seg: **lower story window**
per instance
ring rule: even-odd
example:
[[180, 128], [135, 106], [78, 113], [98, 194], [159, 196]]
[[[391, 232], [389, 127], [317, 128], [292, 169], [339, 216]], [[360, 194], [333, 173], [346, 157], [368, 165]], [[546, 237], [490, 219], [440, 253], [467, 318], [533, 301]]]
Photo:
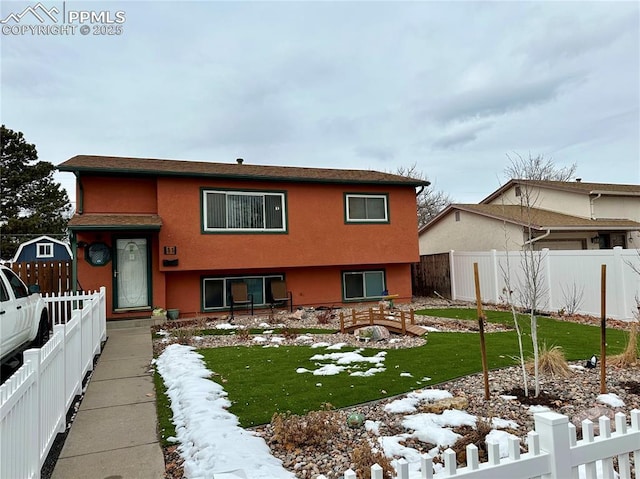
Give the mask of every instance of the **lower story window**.
[[378, 270], [374, 271], [363, 271], [343, 272], [343, 295], [345, 300], [370, 299], [380, 298], [383, 294], [386, 288], [385, 283], [385, 274], [383, 270]]
[[221, 309], [230, 307], [230, 302], [231, 284], [237, 282], [243, 282], [247, 284], [247, 290], [253, 297], [254, 306], [266, 305], [272, 303], [271, 290], [271, 281], [284, 279], [282, 274], [277, 275], [253, 276], [240, 276], [226, 277], [202, 278], [203, 310]]

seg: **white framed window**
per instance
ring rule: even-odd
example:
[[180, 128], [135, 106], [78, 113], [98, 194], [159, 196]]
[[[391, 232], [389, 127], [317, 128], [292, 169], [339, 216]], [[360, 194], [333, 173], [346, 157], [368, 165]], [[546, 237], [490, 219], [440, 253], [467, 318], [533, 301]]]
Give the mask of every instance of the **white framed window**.
[[384, 270], [376, 270], [374, 271], [346, 271], [342, 273], [343, 293], [344, 300], [355, 300], [378, 299], [385, 295], [382, 293], [386, 290], [385, 281], [385, 274]]
[[52, 258], [54, 255], [54, 248], [52, 243], [36, 243], [36, 258]]
[[345, 193], [345, 219], [347, 223], [384, 223], [389, 222], [388, 203], [388, 194], [373, 194]]
[[203, 218], [203, 231], [211, 232], [286, 232], [286, 196], [284, 192], [276, 192], [221, 190], [203, 190], [202, 196]]

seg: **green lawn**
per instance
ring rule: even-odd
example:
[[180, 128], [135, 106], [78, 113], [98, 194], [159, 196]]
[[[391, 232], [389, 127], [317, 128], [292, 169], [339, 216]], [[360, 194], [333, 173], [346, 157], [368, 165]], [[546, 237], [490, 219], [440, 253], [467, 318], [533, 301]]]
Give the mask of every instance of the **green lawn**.
[[[428, 343], [419, 348], [388, 350], [384, 365], [387, 370], [370, 377], [351, 377], [347, 371], [331, 376], [315, 376], [311, 373], [297, 373], [296, 368], [317, 369], [316, 361], [309, 361], [313, 355], [328, 353], [324, 348], [311, 348], [307, 346], [284, 346], [277, 348], [264, 348], [260, 346], [204, 349], [197, 351], [203, 355], [208, 368], [215, 373], [214, 380], [222, 383], [232, 404], [230, 411], [237, 416], [244, 427], [268, 423], [275, 412], [290, 411], [299, 414], [320, 408], [323, 403], [330, 403], [335, 407], [343, 407], [379, 399], [434, 385], [458, 377], [481, 371], [479, 335], [474, 333], [433, 333], [428, 334]], [[599, 355], [600, 328], [540, 317], [538, 331], [540, 342], [546, 342], [548, 347], [555, 345], [562, 347], [568, 360], [583, 360], [595, 353]], [[485, 334], [489, 368], [493, 369], [517, 364], [514, 359], [518, 354], [517, 337], [514, 331]], [[615, 354], [622, 351], [626, 343], [626, 333], [619, 330], [607, 329], [608, 354]], [[460, 319], [476, 320], [476, 310], [420, 310], [421, 314], [456, 317]], [[488, 322], [512, 323], [510, 313], [487, 311]], [[526, 320], [521, 322], [525, 334], [524, 345], [529, 355], [531, 344]], [[372, 356], [380, 350], [368, 349], [361, 354]], [[411, 373], [412, 377], [404, 377], [399, 373]], [[340, 352], [350, 351], [354, 348], [343, 348]], [[420, 381], [426, 377], [432, 378], [427, 381]]]

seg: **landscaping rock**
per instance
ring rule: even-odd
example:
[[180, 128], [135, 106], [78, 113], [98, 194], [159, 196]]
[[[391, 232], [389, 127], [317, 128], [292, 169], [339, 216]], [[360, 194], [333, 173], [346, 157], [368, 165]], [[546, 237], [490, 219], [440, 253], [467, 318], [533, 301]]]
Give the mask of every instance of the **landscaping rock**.
[[354, 330], [354, 337], [361, 339], [368, 339], [372, 341], [377, 341], [386, 340], [390, 338], [390, 332], [386, 327], [374, 325], [375, 326], [368, 326], [360, 328]]
[[303, 320], [308, 318], [309, 314], [303, 309], [297, 309], [296, 311], [288, 316], [289, 319], [296, 320]]
[[606, 406], [597, 405], [591, 408], [583, 410], [571, 417], [571, 421], [576, 427], [579, 432], [582, 428], [582, 421], [587, 420], [591, 420], [594, 424], [594, 434], [599, 435], [599, 418], [603, 416], [607, 417], [613, 421], [614, 419], [614, 411]]
[[458, 397], [447, 398], [436, 401], [432, 403], [421, 404], [418, 408], [420, 412], [426, 413], [430, 413], [441, 414], [444, 410], [451, 409], [464, 410], [468, 407], [469, 403], [466, 397], [460, 396], [456, 396]]

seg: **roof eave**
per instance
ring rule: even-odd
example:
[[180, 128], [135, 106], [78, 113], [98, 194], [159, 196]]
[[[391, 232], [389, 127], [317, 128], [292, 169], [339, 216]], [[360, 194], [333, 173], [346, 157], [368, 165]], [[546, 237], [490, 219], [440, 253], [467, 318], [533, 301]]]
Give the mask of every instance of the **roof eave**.
[[161, 229], [161, 225], [72, 225], [68, 226], [69, 230], [77, 232], [80, 231], [105, 231], [128, 230], [133, 230], [158, 231]]
[[543, 228], [550, 229], [557, 231], [601, 231], [605, 230], [610, 231], [635, 231], [640, 229], [640, 225], [636, 226], [621, 226], [599, 225], [585, 225], [581, 226], [547, 226]]
[[82, 167], [72, 167], [59, 165], [57, 169], [62, 172], [104, 174], [152, 176], [175, 177], [196, 177], [221, 178], [237, 180], [262, 181], [298, 182], [313, 183], [354, 184], [382, 184], [396, 186], [418, 187], [423, 186], [427, 187], [431, 184], [429, 181], [416, 179], [412, 181], [399, 181], [375, 179], [366, 180], [315, 178], [271, 175], [256, 175], [240, 174], [218, 173], [194, 172], [183, 172], [151, 170], [129, 169], [102, 168]]
[[640, 193], [632, 192], [611, 191], [609, 190], [593, 190], [589, 192], [589, 195], [599, 195], [612, 196], [633, 197], [640, 197]]

